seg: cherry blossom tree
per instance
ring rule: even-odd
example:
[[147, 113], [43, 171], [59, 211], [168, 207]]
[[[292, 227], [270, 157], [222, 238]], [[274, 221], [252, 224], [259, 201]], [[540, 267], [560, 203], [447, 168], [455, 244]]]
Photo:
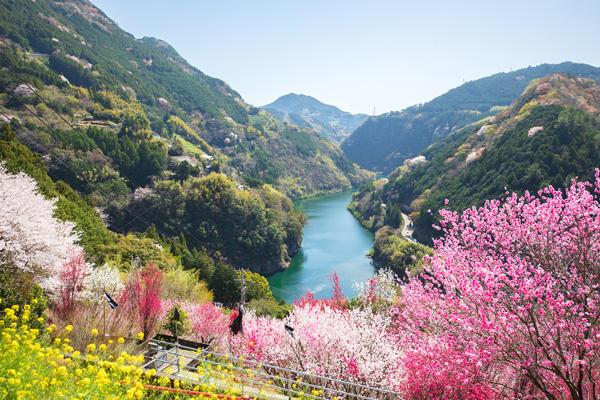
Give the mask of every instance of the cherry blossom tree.
[[377, 271], [373, 277], [364, 282], [357, 282], [353, 285], [358, 292], [357, 299], [362, 307], [370, 307], [374, 310], [379, 310], [383, 312], [387, 312], [391, 304], [395, 301], [399, 294], [400, 282], [398, 276], [391, 269], [383, 268]]
[[404, 389], [410, 398], [505, 398], [592, 399], [600, 396], [600, 205], [600, 181], [597, 170], [594, 183], [575, 181], [564, 191], [548, 187], [533, 195], [527, 192], [521, 197], [509, 193], [504, 201], [488, 201], [482, 208], [471, 208], [459, 214], [444, 209], [441, 224], [445, 236], [435, 243], [435, 254], [427, 260], [424, 274], [412, 279], [403, 290], [402, 304], [392, 311], [398, 342], [407, 351], [404, 363], [407, 374]]
[[104, 264], [104, 265], [89, 269], [84, 282], [85, 290], [83, 295], [86, 299], [95, 303], [99, 303], [105, 301], [104, 296], [104, 290], [110, 295], [116, 296], [122, 293], [124, 286], [121, 281], [120, 274], [117, 268], [108, 264]]
[[54, 291], [59, 282], [57, 278], [62, 265], [67, 261], [69, 251], [77, 252], [81, 250], [76, 244], [78, 237], [73, 231], [74, 224], [70, 222], [59, 221], [53, 217], [55, 210], [55, 201], [45, 199], [37, 190], [37, 184], [33, 179], [24, 173], [12, 174], [7, 172], [4, 166], [0, 164], [0, 265], [5, 271], [22, 272], [35, 272], [35, 276], [43, 288]]

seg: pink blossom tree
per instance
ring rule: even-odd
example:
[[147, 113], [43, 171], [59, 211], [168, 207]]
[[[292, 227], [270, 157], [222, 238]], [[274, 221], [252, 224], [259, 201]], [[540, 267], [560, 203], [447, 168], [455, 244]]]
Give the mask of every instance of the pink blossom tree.
[[[291, 368], [335, 378], [390, 389], [398, 387], [404, 375], [401, 364], [403, 354], [396, 340], [389, 332], [391, 320], [388, 315], [360, 309], [343, 309], [320, 303], [314, 304], [305, 304], [301, 306], [295, 306], [291, 314], [283, 320], [252, 316], [251, 312], [244, 318], [244, 336], [233, 337], [233, 348], [245, 357], [265, 363]], [[294, 338], [285, 330], [284, 323], [294, 328]]]
[[190, 321], [192, 325], [192, 331], [195, 336], [200, 342], [215, 346], [222, 346], [229, 333], [229, 319], [224, 313], [222, 307], [219, 307], [210, 302], [207, 302], [200, 305], [195, 305], [189, 308], [188, 312], [190, 316]]
[[407, 350], [404, 363], [407, 374], [403, 387], [409, 398], [506, 398], [589, 399], [600, 397], [600, 206], [599, 202], [600, 182], [597, 170], [595, 183], [574, 182], [564, 192], [550, 187], [539, 191], [537, 196], [527, 193], [521, 197], [511, 193], [504, 201], [488, 201], [482, 208], [471, 208], [459, 214], [443, 210], [441, 223], [445, 236], [435, 243], [436, 252], [426, 263], [424, 274], [412, 279], [403, 290], [402, 305], [393, 309], [398, 343]]
[[162, 289], [163, 277], [163, 272], [150, 263], [142, 269], [136, 269], [132, 270], [129, 279], [125, 284], [125, 288], [119, 302], [121, 303], [126, 313], [128, 313], [133, 323], [137, 322], [142, 333], [144, 333], [144, 337], [149, 337], [156, 327], [160, 320], [162, 313], [162, 308], [160, 294]]
[[220, 347], [224, 345], [229, 334], [229, 329], [230, 317], [224, 313], [223, 308], [210, 302], [206, 302], [201, 304], [168, 299], [162, 301], [162, 306], [161, 319], [163, 319], [172, 308], [176, 305], [188, 314], [191, 327], [190, 334], [194, 339], [206, 344]]
[[56, 308], [59, 316], [65, 321], [75, 309], [77, 301], [80, 300], [84, 291], [84, 284], [88, 271], [88, 267], [81, 252], [76, 253], [71, 252], [69, 260], [64, 263], [59, 275], [59, 285], [56, 289], [55, 298]]

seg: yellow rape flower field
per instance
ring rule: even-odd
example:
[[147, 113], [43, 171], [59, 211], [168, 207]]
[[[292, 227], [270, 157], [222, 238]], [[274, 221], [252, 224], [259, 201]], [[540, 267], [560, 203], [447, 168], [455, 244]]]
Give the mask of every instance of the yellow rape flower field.
[[[180, 387], [179, 382], [175, 383], [166, 378], [155, 379], [156, 372], [152, 370], [144, 371], [140, 368], [143, 362], [143, 356], [135, 356], [119, 349], [123, 347], [124, 340], [120, 338], [115, 344], [112, 340], [107, 344], [90, 343], [83, 354], [70, 346], [69, 335], [74, 327], [68, 324], [61, 333], [57, 334], [55, 325], [50, 325], [44, 332], [29, 327], [30, 307], [26, 304], [20, 314], [18, 305], [4, 309], [0, 315], [0, 399], [21, 400], [59, 399], [72, 400], [153, 399], [187, 399], [191, 397], [184, 394], [145, 390], [144, 384], [172, 387]], [[97, 338], [97, 332], [92, 332], [92, 337]], [[202, 389], [209, 389], [206, 385], [202, 385]]]
[[20, 317], [18, 317], [18, 306], [4, 309], [0, 325], [0, 399], [69, 399], [142, 399], [145, 394], [142, 386], [147, 376], [139, 367], [144, 358], [132, 356], [124, 352], [120, 353], [113, 361], [100, 359], [94, 344], [88, 345], [88, 352], [84, 354], [74, 350], [69, 344], [68, 335], [73, 327], [67, 327], [62, 336], [50, 341], [49, 335], [55, 328], [52, 324], [45, 333], [29, 327], [29, 306], [25, 305]]
[[[69, 336], [75, 327], [68, 325], [59, 332], [53, 323], [43, 331], [30, 327], [30, 305], [25, 305], [22, 310], [16, 305], [0, 311], [0, 400], [26, 400], [55, 399], [75, 400], [148, 399], [152, 400], [165, 399], [216, 398], [276, 398], [284, 397], [259, 387], [255, 388], [256, 394], [243, 396], [231, 363], [224, 367], [217, 365], [215, 369], [210, 362], [202, 363], [190, 377], [194, 384], [190, 384], [157, 376], [154, 370], [142, 370], [143, 356], [130, 355], [125, 350], [125, 340], [121, 338], [103, 343], [98, 342], [98, 330], [91, 331], [92, 341], [82, 351], [76, 350], [71, 346]], [[181, 392], [147, 390], [144, 386], [200, 391], [206, 395], [198, 397]], [[254, 371], [248, 370], [245, 375], [252, 378]], [[295, 399], [305, 399], [301, 392]], [[139, 334], [138, 339], [143, 340], [143, 335]], [[170, 373], [171, 366], [166, 371]]]

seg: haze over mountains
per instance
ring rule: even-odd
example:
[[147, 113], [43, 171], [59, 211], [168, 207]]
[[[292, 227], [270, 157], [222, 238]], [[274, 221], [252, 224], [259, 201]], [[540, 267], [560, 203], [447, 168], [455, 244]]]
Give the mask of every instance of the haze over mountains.
[[321, 102], [313, 97], [301, 94], [291, 93], [280, 97], [272, 103], [262, 106], [261, 108], [271, 113], [279, 119], [286, 122], [311, 129], [316, 133], [328, 139], [337, 144], [339, 144], [367, 119], [369, 115], [363, 114], [353, 114], [343, 111], [332, 105], [325, 104]]

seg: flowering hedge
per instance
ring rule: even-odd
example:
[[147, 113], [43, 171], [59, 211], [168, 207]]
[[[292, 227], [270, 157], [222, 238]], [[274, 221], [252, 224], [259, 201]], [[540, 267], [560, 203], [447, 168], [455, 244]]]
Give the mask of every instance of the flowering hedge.
[[[320, 302], [316, 305], [306, 304], [296, 306], [288, 317], [282, 320], [246, 315], [244, 321], [244, 336], [234, 336], [232, 347], [234, 352], [262, 363], [276, 365], [348, 381], [389, 389], [393, 389], [398, 387], [404, 375], [401, 365], [403, 354], [398, 344], [388, 331], [391, 319], [384, 314], [377, 314], [369, 310], [337, 308]], [[294, 338], [285, 329], [284, 324], [293, 327]]]

